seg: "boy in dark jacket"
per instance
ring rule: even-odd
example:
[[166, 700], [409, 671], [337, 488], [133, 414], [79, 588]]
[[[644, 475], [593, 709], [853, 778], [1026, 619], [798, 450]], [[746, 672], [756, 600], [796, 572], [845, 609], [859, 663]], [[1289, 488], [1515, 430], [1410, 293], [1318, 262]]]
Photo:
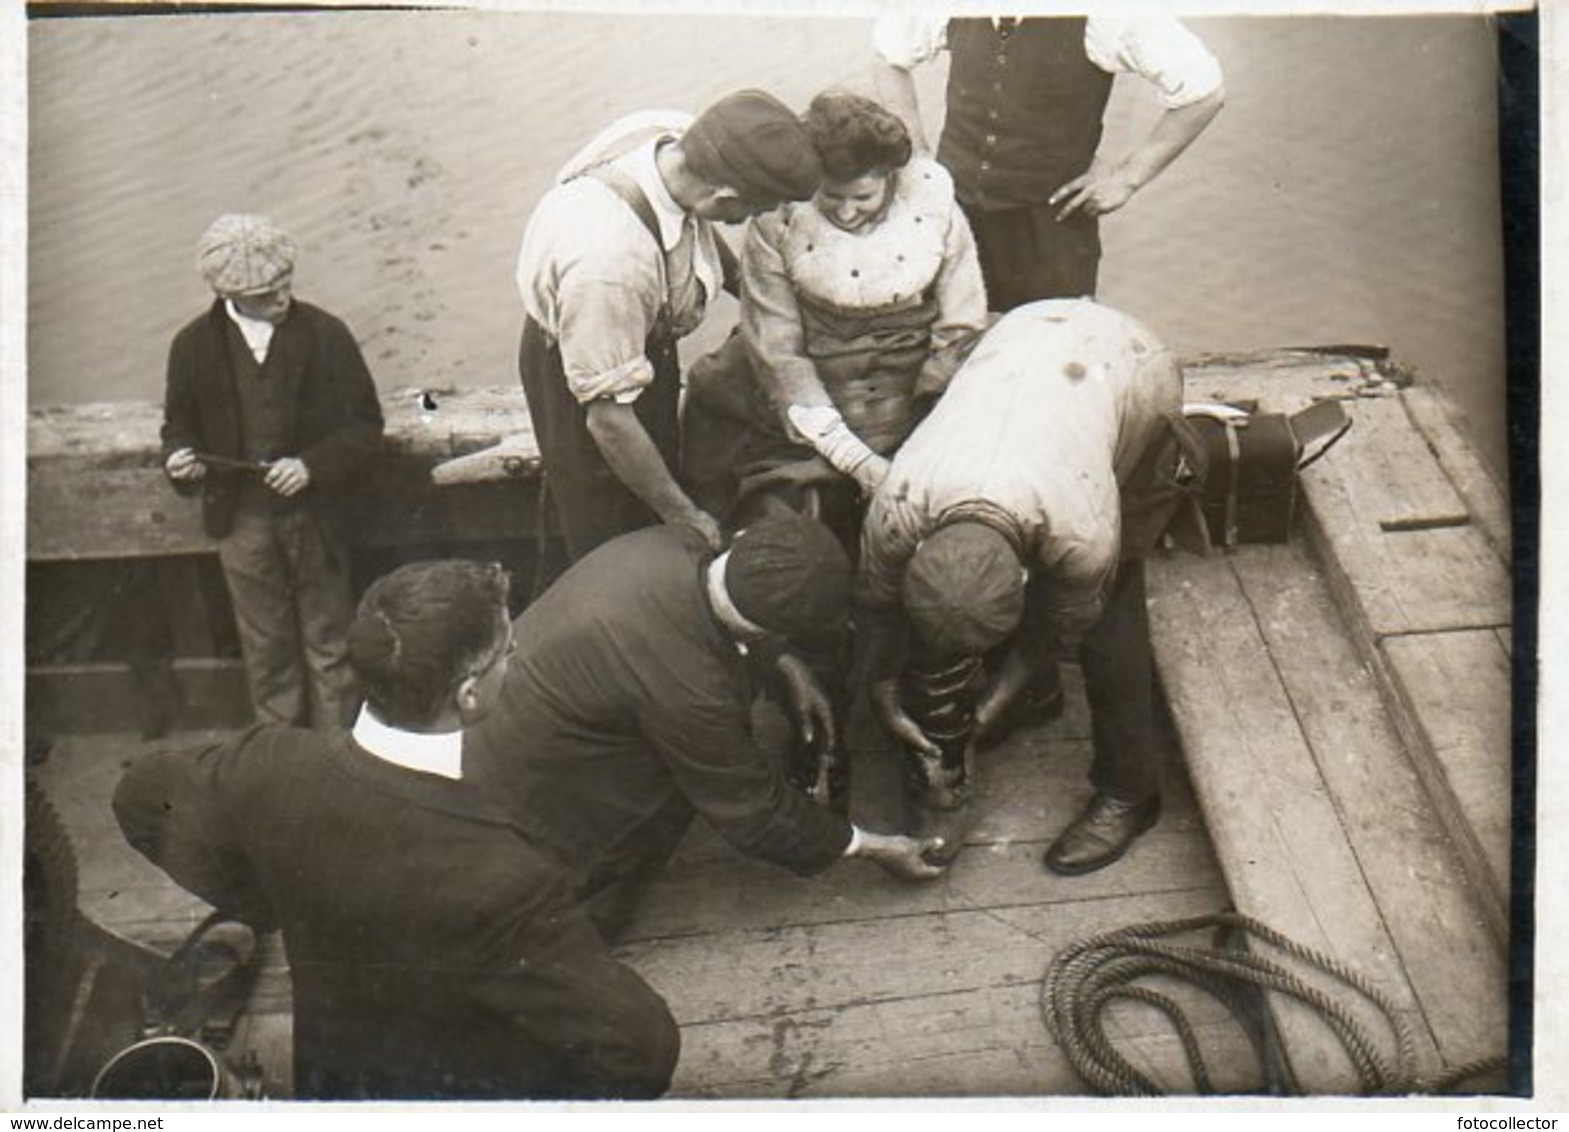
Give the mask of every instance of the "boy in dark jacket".
[[205, 530], [215, 538], [230, 592], [256, 716], [261, 722], [338, 726], [348, 722], [350, 691], [342, 644], [353, 610], [346, 539], [328, 503], [366, 466], [379, 444], [384, 424], [377, 393], [360, 351], [345, 323], [318, 308], [291, 298], [295, 246], [289, 235], [265, 217], [230, 213], [219, 218], [200, 239], [197, 267], [217, 296], [211, 307], [176, 334], [169, 357], [162, 436], [165, 470], [179, 492], [202, 491]]

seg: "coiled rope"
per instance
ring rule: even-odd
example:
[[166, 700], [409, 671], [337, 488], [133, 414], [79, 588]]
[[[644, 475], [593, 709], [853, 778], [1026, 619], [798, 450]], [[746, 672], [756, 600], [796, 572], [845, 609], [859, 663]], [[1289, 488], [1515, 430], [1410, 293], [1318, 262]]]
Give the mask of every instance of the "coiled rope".
[[[1272, 1091], [1285, 1091], [1263, 1010], [1263, 991], [1280, 993], [1305, 1004], [1341, 1044], [1367, 1096], [1439, 1091], [1503, 1064], [1503, 1057], [1487, 1058], [1450, 1071], [1437, 1080], [1421, 1081], [1416, 1074], [1415, 1044], [1409, 1028], [1393, 1001], [1356, 971], [1239, 912], [1223, 913], [1138, 925], [1104, 933], [1069, 946], [1053, 959], [1042, 985], [1041, 1006], [1047, 1026], [1079, 1075], [1103, 1095], [1158, 1096], [1165, 1091], [1118, 1052], [1104, 1029], [1103, 1009], [1117, 1000], [1139, 1001], [1162, 1013], [1176, 1031], [1197, 1093], [1215, 1092], [1194, 1027], [1175, 998], [1137, 980], [1159, 976], [1191, 984], [1226, 1005], [1248, 1037]], [[1218, 936], [1215, 947], [1174, 942], [1174, 938], [1208, 930]], [[1333, 987], [1333, 994], [1308, 982], [1304, 972]]]

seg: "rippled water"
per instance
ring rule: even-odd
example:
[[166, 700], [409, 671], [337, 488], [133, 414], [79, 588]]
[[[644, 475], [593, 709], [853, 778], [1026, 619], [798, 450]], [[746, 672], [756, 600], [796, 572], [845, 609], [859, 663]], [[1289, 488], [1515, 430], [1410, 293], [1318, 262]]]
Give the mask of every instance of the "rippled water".
[[[868, 27], [865, 20], [388, 11], [346, 13], [205, 15], [34, 20], [30, 26], [30, 400], [34, 403], [160, 397], [168, 338], [208, 300], [193, 265], [195, 239], [220, 211], [264, 210], [294, 230], [302, 247], [297, 291], [344, 317], [360, 338], [379, 385], [512, 385], [519, 311], [511, 270], [525, 219], [559, 163], [601, 124], [628, 110], [659, 106], [693, 109], [737, 86], [764, 86], [798, 107], [825, 84], [864, 82]], [[1502, 459], [1502, 346], [1492, 37], [1484, 21], [1460, 18], [1318, 19], [1218, 18], [1192, 22], [1227, 69], [1229, 106], [1196, 146], [1107, 226], [1101, 298], [1140, 315], [1182, 350], [1376, 341], [1454, 391], [1494, 461]], [[1108, 124], [1111, 145], [1145, 128], [1153, 109], [1146, 91], [1120, 83]], [[940, 67], [921, 79], [928, 106], [940, 109]], [[733, 310], [727, 306], [699, 344], [716, 340]]]

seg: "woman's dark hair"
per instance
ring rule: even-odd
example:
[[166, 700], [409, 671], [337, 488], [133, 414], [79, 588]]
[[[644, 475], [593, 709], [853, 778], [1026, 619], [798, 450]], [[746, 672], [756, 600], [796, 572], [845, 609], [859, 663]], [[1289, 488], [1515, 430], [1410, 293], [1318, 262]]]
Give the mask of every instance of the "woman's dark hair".
[[428, 724], [444, 710], [455, 686], [467, 676], [486, 667], [505, 644], [509, 580], [502, 567], [462, 561], [437, 561], [408, 564], [377, 580], [365, 592], [348, 633], [348, 658], [376, 715], [389, 725], [411, 728]]
[[898, 116], [874, 100], [846, 90], [835, 89], [822, 92], [813, 99], [803, 118], [803, 124], [819, 156], [825, 175], [840, 180], [849, 180], [875, 172], [889, 171], [907, 164], [913, 151], [908, 129]]

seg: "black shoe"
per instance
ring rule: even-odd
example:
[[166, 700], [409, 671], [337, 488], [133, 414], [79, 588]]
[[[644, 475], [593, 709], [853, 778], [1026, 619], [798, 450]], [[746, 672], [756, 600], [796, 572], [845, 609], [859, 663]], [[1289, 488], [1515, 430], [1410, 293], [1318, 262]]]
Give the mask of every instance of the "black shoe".
[[1073, 876], [1085, 874], [1107, 866], [1122, 857], [1139, 835], [1154, 826], [1160, 814], [1160, 796], [1156, 795], [1140, 802], [1130, 802], [1109, 794], [1097, 793], [1084, 810], [1056, 840], [1045, 853], [1044, 862], [1048, 869], [1060, 875]]

